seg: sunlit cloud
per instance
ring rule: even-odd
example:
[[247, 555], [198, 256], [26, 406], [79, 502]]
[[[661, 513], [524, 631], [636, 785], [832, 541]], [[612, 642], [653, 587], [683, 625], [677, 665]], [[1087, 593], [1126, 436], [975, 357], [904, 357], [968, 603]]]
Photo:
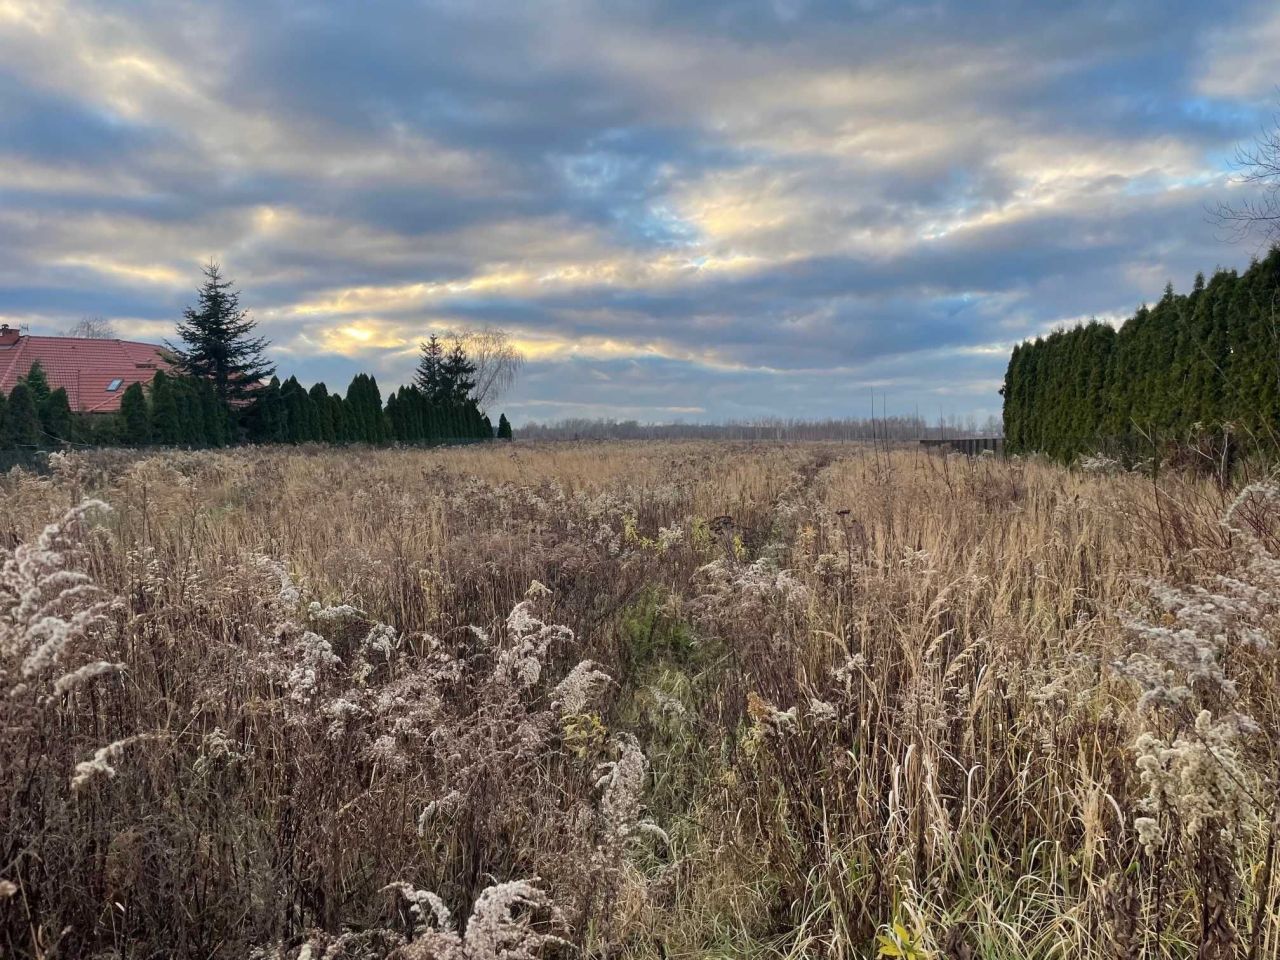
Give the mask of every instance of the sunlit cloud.
[[1231, 188], [1223, 158], [1262, 121], [1274, 84], [1280, 20], [1267, 4], [1175, 5], [1157, 19], [1144, 4], [1091, 3], [1042, 8], [908, 1], [888, 5], [574, 2], [534, 7], [389, 0], [377, 13], [321, 2], [0, 0], [0, 310], [38, 332], [63, 329], [86, 312], [113, 317], [129, 336], [168, 338], [209, 256], [222, 260], [274, 348], [282, 372], [342, 389], [357, 369], [376, 373], [383, 388], [408, 381], [426, 335], [495, 324], [509, 329], [530, 362], [509, 404], [518, 416], [623, 415], [645, 418], [857, 414], [872, 388], [901, 410], [944, 402], [952, 413], [993, 413], [1007, 349], [1021, 338], [1093, 315], [1116, 323], [1170, 280], [1185, 287], [1196, 270], [1243, 263], [1251, 252], [1222, 247], [1204, 220], [1205, 206]]
[[187, 276], [176, 269], [159, 265], [143, 263], [128, 263], [95, 256], [69, 256], [58, 259], [56, 263], [63, 266], [84, 268], [111, 279], [160, 285], [172, 287], [186, 282]]

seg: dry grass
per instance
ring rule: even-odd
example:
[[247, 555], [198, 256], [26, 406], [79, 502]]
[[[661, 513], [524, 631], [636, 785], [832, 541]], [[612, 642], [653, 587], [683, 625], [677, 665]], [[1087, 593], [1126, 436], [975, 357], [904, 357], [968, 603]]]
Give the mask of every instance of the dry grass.
[[[1238, 492], [1190, 477], [1079, 473], [1036, 462], [958, 459], [830, 444], [521, 444], [438, 451], [264, 450], [62, 460], [52, 478], [14, 472], [0, 480], [0, 526], [11, 548], [0, 591], [0, 786], [0, 955], [53, 957], [502, 957], [906, 956], [960, 958], [1275, 957], [1280, 951], [1280, 877], [1274, 863], [1280, 738], [1278, 510], [1267, 486]], [[106, 502], [44, 531], [88, 497]]]

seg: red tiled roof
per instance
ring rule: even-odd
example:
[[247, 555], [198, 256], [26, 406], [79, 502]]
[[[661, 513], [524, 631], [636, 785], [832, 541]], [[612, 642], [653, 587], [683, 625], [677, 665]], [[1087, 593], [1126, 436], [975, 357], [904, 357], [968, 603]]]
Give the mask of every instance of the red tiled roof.
[[[173, 365], [163, 348], [152, 344], [112, 339], [92, 339], [42, 336], [21, 336], [12, 344], [0, 344], [0, 390], [7, 396], [20, 378], [25, 377], [36, 360], [40, 363], [52, 389], [65, 388], [73, 412], [105, 413], [118, 411], [124, 390], [136, 381], [148, 385], [158, 369], [169, 370]], [[122, 381], [116, 390], [108, 391], [106, 387], [116, 379]]]

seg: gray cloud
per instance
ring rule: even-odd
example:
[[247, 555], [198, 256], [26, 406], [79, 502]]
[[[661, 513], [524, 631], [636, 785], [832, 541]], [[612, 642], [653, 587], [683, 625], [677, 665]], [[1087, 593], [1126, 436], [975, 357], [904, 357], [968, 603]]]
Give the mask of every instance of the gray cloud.
[[948, 413], [994, 412], [1007, 348], [1017, 339], [1090, 315], [1118, 316], [1216, 264], [1240, 267], [1252, 251], [1219, 246], [1202, 212], [1227, 187], [1223, 157], [1265, 116], [1269, 91], [1259, 89], [1280, 20], [1255, 3], [1040, 3], [789, 0], [479, 3], [390, 0], [375, 7], [304, 0], [109, 3], [104, 0], [10, 0], [0, 12], [0, 316], [49, 331], [86, 312], [111, 316], [135, 336], [164, 336], [210, 254], [223, 259], [276, 345], [282, 371], [341, 388], [361, 368], [389, 387], [410, 376], [414, 343], [430, 329], [493, 322], [509, 326], [530, 352], [529, 372], [509, 402], [517, 417], [605, 414], [697, 418], [858, 414], [873, 387], [903, 410], [933, 404]]

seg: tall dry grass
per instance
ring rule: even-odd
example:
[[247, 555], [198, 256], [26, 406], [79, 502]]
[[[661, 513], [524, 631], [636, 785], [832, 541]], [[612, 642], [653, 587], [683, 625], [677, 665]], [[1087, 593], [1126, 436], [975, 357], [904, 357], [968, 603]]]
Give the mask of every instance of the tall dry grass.
[[0, 533], [8, 543], [0, 593], [0, 784], [0, 949], [5, 955], [52, 957], [487, 957], [554, 956], [1274, 957], [1280, 952], [1276, 834], [1280, 691], [1275, 648], [1280, 597], [1276, 492], [1264, 483], [1233, 490], [1193, 476], [1074, 472], [1039, 462], [960, 459], [835, 445], [526, 444], [437, 451], [245, 450], [223, 453], [58, 458], [52, 477], [13, 472], [0, 480]]

